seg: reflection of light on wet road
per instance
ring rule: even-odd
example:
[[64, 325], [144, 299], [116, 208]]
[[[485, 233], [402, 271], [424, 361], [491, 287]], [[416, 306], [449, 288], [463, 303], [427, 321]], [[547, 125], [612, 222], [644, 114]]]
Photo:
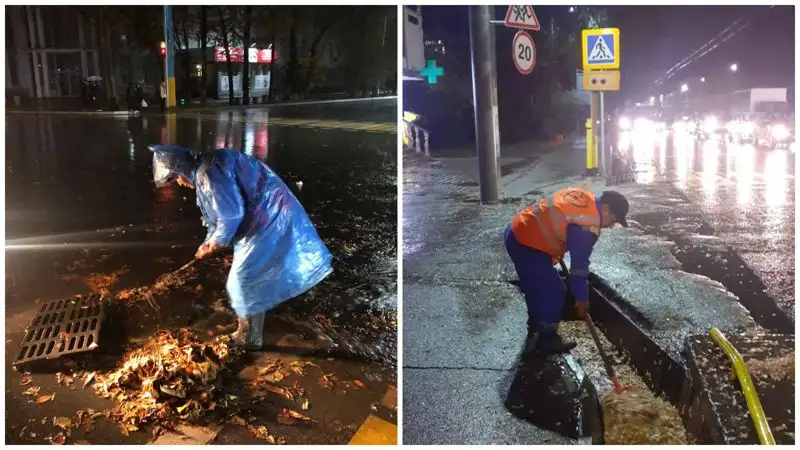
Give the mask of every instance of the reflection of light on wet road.
[[244, 126], [245, 134], [244, 132], [243, 152], [248, 155], [252, 156], [254, 148], [254, 127], [255, 127], [253, 123], [245, 123]]
[[707, 199], [713, 200], [716, 191], [718, 162], [720, 150], [720, 142], [713, 139], [711, 139], [704, 142], [702, 146], [702, 185]]
[[740, 206], [748, 206], [752, 198], [753, 180], [755, 175], [756, 161], [756, 148], [752, 145], [741, 145], [736, 149], [735, 162], [735, 174], [737, 189], [737, 199]]
[[735, 154], [738, 150], [738, 146], [730, 142], [726, 145], [725, 158], [725, 174], [724, 174], [726, 178], [732, 178], [734, 170]]
[[675, 148], [676, 168], [676, 174], [679, 187], [686, 188], [688, 184], [689, 169], [693, 160], [694, 148], [694, 140], [686, 136], [676, 136], [674, 143]]
[[765, 199], [766, 204], [770, 211], [771, 215], [776, 215], [779, 219], [782, 208], [785, 206], [788, 188], [788, 152], [783, 150], [775, 150], [770, 152], [767, 156], [764, 169]]
[[637, 135], [633, 142], [633, 159], [636, 163], [637, 169], [642, 168], [645, 170], [636, 170], [636, 178], [639, 183], [649, 184], [654, 181], [656, 173], [654, 155], [654, 147], [657, 143], [652, 134], [647, 136], [643, 135]]

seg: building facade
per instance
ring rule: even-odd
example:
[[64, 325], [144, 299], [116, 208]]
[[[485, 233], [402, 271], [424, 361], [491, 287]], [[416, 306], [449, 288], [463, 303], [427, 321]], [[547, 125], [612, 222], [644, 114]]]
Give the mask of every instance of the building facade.
[[6, 6], [6, 88], [24, 92], [31, 98], [51, 98], [80, 97], [82, 90], [81, 80], [100, 73], [97, 29], [91, 21], [69, 6]]
[[403, 53], [403, 81], [417, 80], [421, 80], [419, 73], [424, 67], [425, 63], [425, 52], [422, 16], [421, 6], [404, 6], [403, 39], [402, 47]]

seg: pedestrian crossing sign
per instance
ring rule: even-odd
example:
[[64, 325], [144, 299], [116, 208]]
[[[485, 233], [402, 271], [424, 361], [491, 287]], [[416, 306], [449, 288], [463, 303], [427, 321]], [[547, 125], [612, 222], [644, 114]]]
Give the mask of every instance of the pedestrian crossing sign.
[[620, 53], [619, 28], [602, 28], [600, 29], [586, 29], [582, 30], [582, 63], [584, 70], [619, 69], [620, 65]]

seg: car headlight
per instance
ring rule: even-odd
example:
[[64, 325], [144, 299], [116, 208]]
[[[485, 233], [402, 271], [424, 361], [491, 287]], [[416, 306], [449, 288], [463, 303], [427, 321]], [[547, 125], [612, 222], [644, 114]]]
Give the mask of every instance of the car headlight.
[[788, 128], [784, 125], [775, 125], [770, 128], [770, 131], [773, 137], [778, 140], [782, 140], [789, 137], [789, 132]]
[[619, 128], [623, 130], [627, 130], [631, 128], [632, 127], [632, 123], [630, 119], [626, 117], [622, 117], [619, 121]]
[[718, 126], [718, 121], [716, 117], [711, 116], [711, 117], [706, 118], [704, 122], [704, 130], [707, 132], [713, 132], [717, 130]]
[[637, 118], [634, 122], [633, 126], [635, 127], [633, 128], [639, 128], [639, 129], [647, 127], [651, 125], [651, 123], [648, 119], [642, 118]]

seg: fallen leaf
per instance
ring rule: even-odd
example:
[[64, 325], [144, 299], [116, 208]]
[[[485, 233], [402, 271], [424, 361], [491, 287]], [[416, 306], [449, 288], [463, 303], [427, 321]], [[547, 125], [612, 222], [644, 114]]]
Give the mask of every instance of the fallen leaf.
[[24, 436], [25, 431], [27, 430], [27, 426], [24, 426], [21, 430], [19, 434], [19, 438], [22, 439]]
[[271, 383], [276, 383], [281, 381], [285, 378], [285, 374], [278, 370], [271, 373], [267, 374], [263, 376], [264, 380]]
[[303, 396], [300, 400], [300, 406], [302, 410], [308, 410], [310, 407], [310, 403], [308, 399], [304, 397]]
[[86, 378], [83, 385], [83, 388], [85, 388], [95, 379], [96, 373], [97, 372], [91, 372], [86, 374]]
[[52, 444], [55, 445], [62, 445], [66, 442], [66, 438], [64, 434], [59, 432], [56, 436], [51, 439]]
[[291, 410], [284, 408], [278, 416], [278, 422], [285, 425], [294, 425], [297, 421], [301, 421], [307, 423], [315, 422], [311, 418], [293, 410]]
[[32, 377], [30, 373], [29, 372], [25, 372], [22, 377], [20, 384], [21, 386], [25, 386], [33, 382]]
[[276, 443], [275, 438], [270, 434], [268, 429], [264, 425], [256, 427], [249, 425], [247, 427], [251, 435], [264, 439], [268, 441], [268, 443], [272, 444]]
[[57, 383], [63, 385], [67, 386], [71, 385], [74, 380], [72, 376], [61, 374], [63, 373], [59, 372], [56, 375]]
[[245, 426], [246, 424], [246, 422], [242, 418], [238, 416], [235, 416], [230, 419], [230, 421], [231, 423], [237, 425]]
[[359, 380], [354, 380], [353, 383], [360, 388], [364, 389], [365, 387], [364, 383]]
[[328, 388], [330, 389], [334, 387], [334, 381], [332, 377], [328, 374], [329, 375], [324, 375], [320, 377], [318, 381], [320, 386], [324, 388]]
[[54, 399], [55, 395], [55, 393], [53, 393], [49, 395], [44, 395], [37, 398], [36, 401], [37, 404], [42, 404], [50, 401]]
[[69, 418], [61, 416], [57, 417], [53, 417], [53, 425], [58, 427], [64, 430], [65, 431], [69, 431], [72, 427], [72, 422]]
[[121, 433], [122, 434], [126, 437], [129, 437], [129, 432], [126, 425], [124, 424], [119, 424], [119, 429]]
[[27, 395], [34, 396], [38, 395], [40, 388], [39, 386], [32, 386], [23, 392], [23, 395]]
[[76, 440], [75, 443], [77, 445], [91, 445], [91, 442], [90, 442], [86, 440]]

